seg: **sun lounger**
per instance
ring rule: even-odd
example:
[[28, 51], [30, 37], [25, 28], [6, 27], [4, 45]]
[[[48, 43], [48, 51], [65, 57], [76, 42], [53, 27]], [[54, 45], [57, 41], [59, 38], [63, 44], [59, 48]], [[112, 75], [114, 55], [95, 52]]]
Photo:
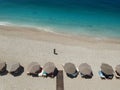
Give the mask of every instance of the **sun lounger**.
[[47, 76], [45, 72], [42, 70], [42, 72], [37, 75], [40, 77], [46, 77]]
[[98, 72], [98, 73], [101, 79], [105, 79], [105, 77], [101, 71]]
[[38, 76], [41, 77], [43, 76], [43, 69], [42, 72], [39, 73]]
[[77, 66], [76, 69], [78, 73], [79, 71], [78, 67]]

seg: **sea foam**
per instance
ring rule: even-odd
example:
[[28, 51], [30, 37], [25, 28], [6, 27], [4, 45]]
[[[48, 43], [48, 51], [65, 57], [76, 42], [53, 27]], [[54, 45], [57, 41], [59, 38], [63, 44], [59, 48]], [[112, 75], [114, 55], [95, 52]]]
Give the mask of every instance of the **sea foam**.
[[0, 22], [0, 25], [7, 26], [5, 25], [9, 26], [7, 25], [12, 25], [12, 23], [6, 22]]

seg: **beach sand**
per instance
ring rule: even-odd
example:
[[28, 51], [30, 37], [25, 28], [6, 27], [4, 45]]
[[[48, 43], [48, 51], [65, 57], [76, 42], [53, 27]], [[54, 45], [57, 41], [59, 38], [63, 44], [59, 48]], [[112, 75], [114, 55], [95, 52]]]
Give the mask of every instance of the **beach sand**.
[[[14, 26], [0, 26], [0, 59], [7, 62], [8, 61], [18, 61], [25, 67], [25, 71], [24, 72], [21, 76], [15, 77], [14, 77], [9, 74], [4, 76], [0, 76], [0, 89], [3, 90], [56, 90], [56, 78], [53, 79], [49, 78], [44, 78], [40, 77], [36, 78], [34, 77], [30, 77], [26, 75], [26, 69], [29, 63], [33, 61], [35, 61], [39, 62], [42, 67], [46, 62], [50, 61], [55, 63], [59, 70], [63, 69], [62, 66], [65, 62], [73, 62], [78, 68], [79, 64], [80, 64], [85, 62], [91, 65], [93, 72], [94, 75], [92, 79], [88, 80], [89, 79], [82, 79], [79, 74], [78, 77], [74, 79], [69, 79], [66, 75], [64, 71], [64, 90], [118, 90], [120, 87], [119, 85], [120, 81], [114, 78], [111, 80], [101, 80], [98, 75], [98, 71], [100, 70], [100, 66], [102, 62], [108, 63], [109, 64], [113, 66], [113, 69], [116, 65], [120, 64], [120, 39], [97, 38], [88, 36], [82, 36], [78, 37], [78, 36], [65, 35], [54, 33], [47, 32], [33, 28], [22, 27]], [[53, 55], [53, 51], [54, 47], [57, 51], [58, 55]]]

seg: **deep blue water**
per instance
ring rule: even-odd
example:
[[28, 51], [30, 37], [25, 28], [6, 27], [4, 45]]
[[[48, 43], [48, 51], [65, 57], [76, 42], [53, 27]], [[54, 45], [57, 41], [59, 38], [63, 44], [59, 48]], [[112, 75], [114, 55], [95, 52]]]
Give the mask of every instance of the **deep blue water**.
[[73, 34], [78, 35], [90, 35], [104, 37], [119, 37], [120, 39], [120, 0], [0, 0], [0, 23], [7, 22], [15, 24], [25, 25], [34, 26], [50, 30], [57, 32]]

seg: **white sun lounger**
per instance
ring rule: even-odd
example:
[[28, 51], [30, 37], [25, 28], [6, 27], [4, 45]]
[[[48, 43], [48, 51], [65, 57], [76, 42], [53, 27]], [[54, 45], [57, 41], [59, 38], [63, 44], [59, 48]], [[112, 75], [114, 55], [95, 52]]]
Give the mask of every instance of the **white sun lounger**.
[[98, 73], [101, 79], [105, 79], [105, 77], [101, 71], [98, 72]]
[[42, 69], [42, 72], [37, 75], [40, 77], [46, 77], [47, 76]]

